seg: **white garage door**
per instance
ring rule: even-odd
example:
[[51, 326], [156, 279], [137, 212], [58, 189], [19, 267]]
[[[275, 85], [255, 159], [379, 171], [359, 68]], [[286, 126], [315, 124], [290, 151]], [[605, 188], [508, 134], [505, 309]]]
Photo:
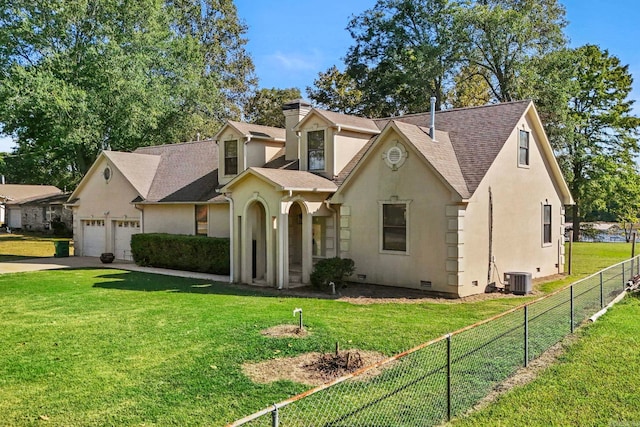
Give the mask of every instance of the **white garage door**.
[[132, 235], [140, 233], [140, 225], [139, 221], [133, 220], [120, 220], [114, 221], [115, 239], [115, 250], [114, 254], [116, 259], [132, 260], [130, 243]]
[[99, 257], [105, 250], [105, 220], [82, 220], [83, 234], [82, 256], [92, 256]]
[[21, 209], [19, 208], [14, 208], [10, 207], [8, 210], [8, 224], [10, 228], [14, 229], [18, 229], [22, 228], [22, 216]]

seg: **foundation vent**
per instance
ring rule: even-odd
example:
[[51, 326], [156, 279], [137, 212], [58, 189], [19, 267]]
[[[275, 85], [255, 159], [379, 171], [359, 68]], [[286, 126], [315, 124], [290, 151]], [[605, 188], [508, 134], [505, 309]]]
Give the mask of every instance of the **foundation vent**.
[[430, 281], [422, 281], [421, 279], [420, 284], [421, 288], [430, 289], [432, 288], [432, 282]]

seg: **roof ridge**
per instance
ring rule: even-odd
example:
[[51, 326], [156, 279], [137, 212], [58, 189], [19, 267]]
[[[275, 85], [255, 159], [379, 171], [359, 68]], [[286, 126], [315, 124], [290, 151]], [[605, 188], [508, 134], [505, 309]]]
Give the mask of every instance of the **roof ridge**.
[[[215, 140], [212, 138], [206, 138], [206, 139], [187, 141], [178, 142], [174, 143], [167, 143], [154, 145], [150, 145], [137, 147], [134, 151], [129, 153], [135, 153], [135, 150], [143, 149], [148, 148], [153, 148], [171, 146], [179, 146], [183, 145], [200, 143], [207, 142], [212, 142]], [[121, 151], [117, 151], [115, 152], [119, 152]], [[139, 154], [141, 153], [136, 153]]]
[[[437, 110], [436, 114], [464, 111], [476, 109], [481, 109], [486, 108], [503, 106], [513, 104], [524, 103], [528, 103], [532, 101], [531, 99], [525, 99], [523, 100], [500, 102], [492, 104], [487, 104], [480, 106], [476, 106], [462, 107], [443, 110]], [[430, 114], [430, 110], [425, 112], [405, 114], [398, 116], [393, 116], [371, 119], [375, 121], [390, 120], [396, 120], [409, 117], [416, 117]]]

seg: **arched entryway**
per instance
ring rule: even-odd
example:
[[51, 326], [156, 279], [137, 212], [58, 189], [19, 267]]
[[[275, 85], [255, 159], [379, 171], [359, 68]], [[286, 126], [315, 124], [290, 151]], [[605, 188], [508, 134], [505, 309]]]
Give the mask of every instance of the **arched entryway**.
[[303, 223], [304, 217], [302, 208], [299, 203], [293, 203], [289, 209], [288, 222], [288, 247], [289, 283], [302, 283], [303, 261]]
[[242, 232], [242, 262], [241, 273], [243, 282], [261, 284], [268, 283], [269, 278], [268, 265], [267, 213], [264, 204], [259, 201], [253, 201], [247, 207], [244, 215], [245, 219]]

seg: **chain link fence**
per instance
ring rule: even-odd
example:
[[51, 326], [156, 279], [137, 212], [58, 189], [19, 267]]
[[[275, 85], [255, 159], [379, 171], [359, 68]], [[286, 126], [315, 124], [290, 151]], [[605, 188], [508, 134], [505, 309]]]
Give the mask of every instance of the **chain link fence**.
[[233, 423], [228, 426], [302, 427], [317, 426], [422, 426], [439, 424], [467, 412], [499, 384], [573, 331], [584, 321], [599, 311], [626, 289], [629, 281], [640, 273], [639, 256], [610, 267], [551, 294], [486, 320], [434, 340], [281, 402]]

